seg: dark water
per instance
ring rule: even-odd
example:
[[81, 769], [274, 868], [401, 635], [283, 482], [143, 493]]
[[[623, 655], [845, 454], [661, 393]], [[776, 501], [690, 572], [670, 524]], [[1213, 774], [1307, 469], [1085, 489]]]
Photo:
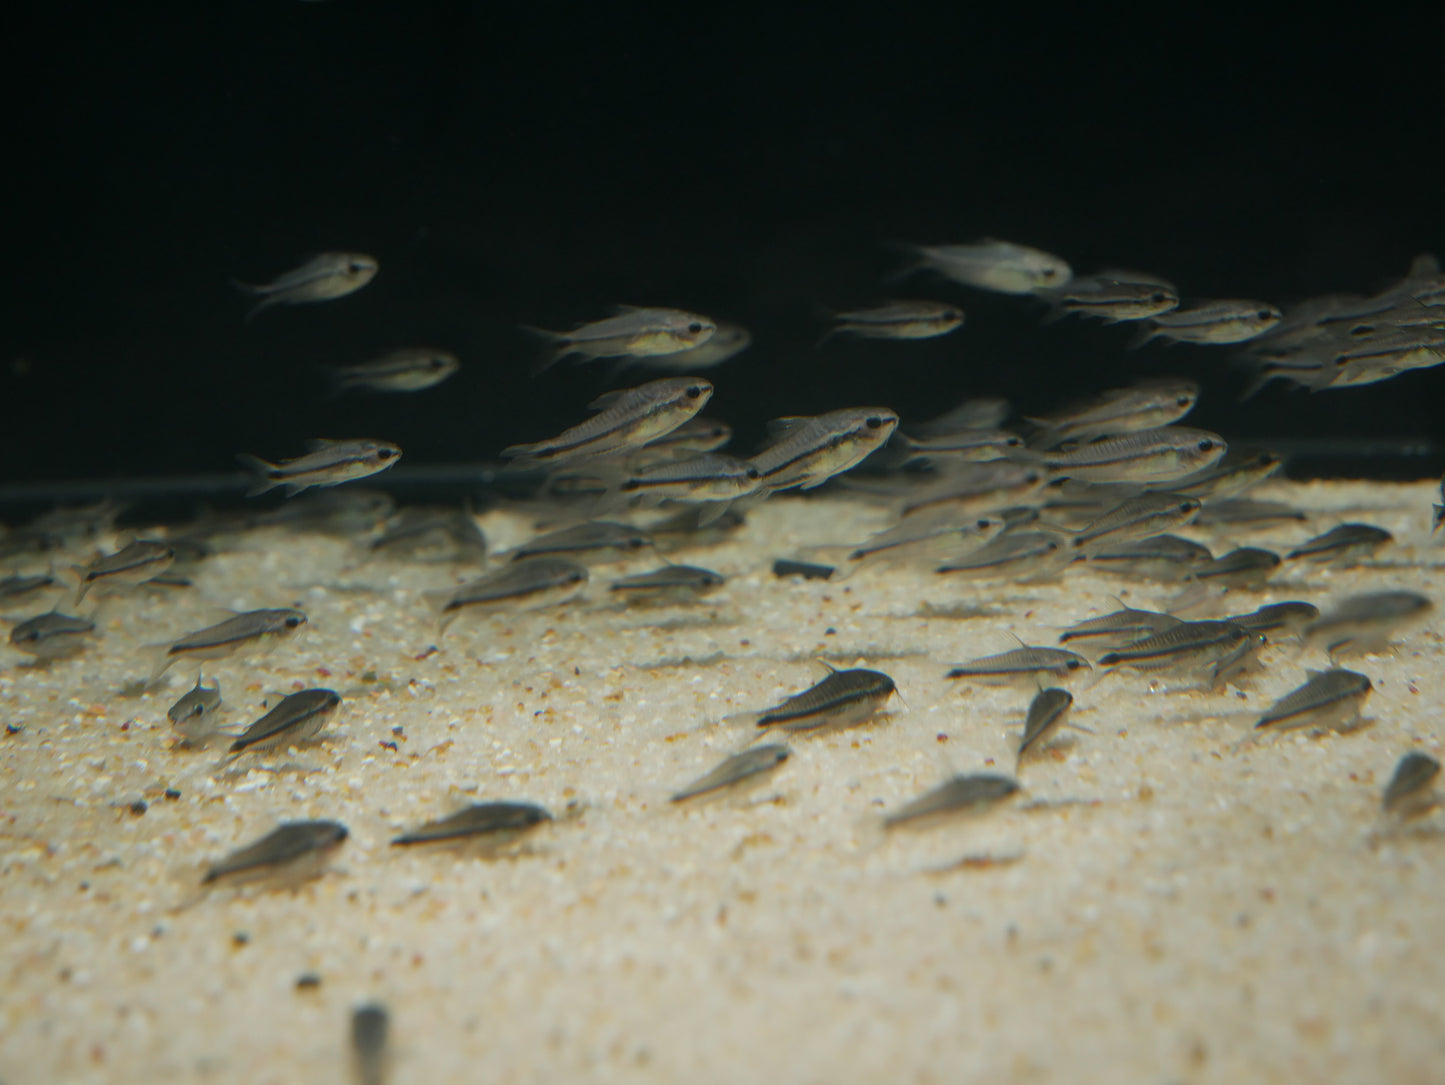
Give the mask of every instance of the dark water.
[[[924, 343], [817, 342], [821, 308], [867, 305], [897, 292], [882, 282], [899, 261], [887, 243], [1005, 237], [1062, 254], [1081, 273], [1109, 264], [1160, 272], [1194, 296], [1255, 296], [1282, 304], [1318, 293], [1379, 289], [1421, 251], [1444, 250], [1436, 100], [1440, 17], [1327, 23], [1191, 7], [1134, 15], [1083, 8], [1061, 21], [1027, 5], [1004, 11], [867, 5], [812, 12], [440, 3], [277, 2], [191, 5], [144, 16], [122, 7], [28, 11], [7, 30], [7, 276], [0, 397], [8, 450], [0, 471], [4, 483], [231, 470], [234, 452], [295, 456], [308, 436], [377, 436], [401, 443], [410, 465], [485, 459], [572, 422], [605, 383], [606, 368], [562, 366], [537, 379], [528, 372], [537, 347], [518, 324], [566, 328], [622, 302], [681, 306], [744, 323], [756, 336], [750, 351], [709, 374], [718, 389], [708, 413], [732, 420], [746, 449], [769, 418], [870, 402], [925, 417], [968, 395], [1007, 395], [1026, 413], [1099, 388], [1165, 372], [1198, 378], [1206, 393], [1191, 421], [1234, 438], [1413, 438], [1438, 442], [1445, 371], [1416, 372], [1378, 386], [1311, 395], [1274, 386], [1244, 404], [1225, 349], [1183, 346], [1124, 351], [1132, 332], [1070, 321], [1044, 326], [1033, 303], [919, 278], [906, 293], [961, 302], [970, 320], [959, 334]], [[314, 251], [373, 252], [383, 268], [369, 287], [342, 301], [269, 312], [250, 323], [229, 278], [265, 279]], [[414, 343], [453, 349], [465, 367], [452, 381], [421, 395], [324, 398], [316, 369]], [[1356, 444], [1297, 464], [1297, 471], [1421, 475], [1440, 471], [1437, 459], [1366, 455]]]

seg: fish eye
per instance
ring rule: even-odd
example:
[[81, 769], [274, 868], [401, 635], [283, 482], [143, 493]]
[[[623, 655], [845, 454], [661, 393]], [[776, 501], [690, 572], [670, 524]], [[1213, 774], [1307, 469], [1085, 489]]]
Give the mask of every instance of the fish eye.
[[357, 261], [351, 261], [348, 266], [348, 270], [353, 274], [359, 274], [366, 270], [366, 265]]
[[1167, 296], [1161, 292], [1156, 292], [1150, 296], [1151, 303], [1162, 304], [1168, 301]]
[[1180, 512], [1187, 512], [1191, 511], [1195, 508], [1195, 504], [1191, 501], [1184, 501], [1179, 504], [1178, 508]]
[[430, 361], [430, 368], [437, 369], [444, 367], [446, 364], [446, 360], [440, 357], [433, 357]]
[[694, 321], [688, 325], [688, 332], [695, 335], [701, 333], [703, 329], [703, 325], [699, 322]]
[[879, 416], [868, 416], [865, 421], [865, 425], [870, 429], [877, 429], [882, 427], [883, 421]]
[[1051, 268], [1044, 268], [1040, 273], [1041, 278], [1046, 279], [1053, 279], [1057, 274], [1057, 269]]
[[1017, 436], [1010, 436], [1003, 442], [1005, 447], [1014, 448], [1022, 446], [1023, 442], [1021, 438]]
[[1066, 666], [1068, 670], [1077, 670], [1081, 665], [1080, 661], [1072, 659], [1066, 660]]
[[745, 475], [748, 479], [753, 480], [757, 479], [761, 477], [760, 471], [755, 467], [750, 467], [746, 470]]
[[943, 315], [944, 319], [951, 320], [959, 319], [961, 315], [957, 310], [949, 309], [944, 312]]
[[292, 615], [284, 619], [284, 624], [287, 628], [294, 629], [298, 627], [301, 623], [301, 619], [297, 616]]
[[1176, 405], [1180, 407], [1188, 407], [1192, 402], [1192, 397], [1185, 395], [1180, 395], [1176, 401]]
[[1197, 446], [1199, 451], [1204, 452], [1208, 452], [1214, 449], [1216, 446], [1215, 442], [1207, 438], [1199, 441]]
[[1263, 320], [1269, 320], [1273, 318], [1273, 313], [1268, 310], [1261, 310], [1256, 314], [1258, 319]]
[[703, 390], [698, 386], [694, 385], [687, 388], [685, 393], [688, 398], [695, 399], [701, 396]]
[[637, 549], [646, 545], [646, 540], [640, 537], [632, 537], [628, 539], [626, 544], [629, 549]]
[[585, 575], [580, 572], [575, 572], [568, 575], [568, 583], [576, 583], [585, 579]]
[[391, 458], [393, 452], [389, 449], [383, 448], [378, 450], [376, 454], [379, 459], [384, 460]]
[[986, 530], [993, 525], [991, 521], [985, 518], [981, 518], [975, 523], [978, 530]]
[[1035, 472], [1030, 472], [1025, 476], [1024, 481], [1031, 484], [1040, 481], [1040, 476]]

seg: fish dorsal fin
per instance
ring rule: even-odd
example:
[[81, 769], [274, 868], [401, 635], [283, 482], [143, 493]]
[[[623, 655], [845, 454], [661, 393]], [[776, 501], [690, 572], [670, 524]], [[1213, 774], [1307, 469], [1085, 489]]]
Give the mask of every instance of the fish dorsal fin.
[[767, 432], [770, 437], [777, 437], [783, 435], [809, 420], [808, 416], [789, 416], [768, 421], [767, 426]]
[[600, 412], [616, 405], [622, 398], [630, 393], [634, 389], [618, 389], [603, 393], [589, 403], [588, 409], [593, 411]]
[[311, 452], [320, 451], [334, 445], [342, 443], [340, 440], [327, 438], [313, 438], [305, 441], [305, 446], [307, 450]]
[[825, 668], [831, 676], [838, 673], [838, 669], [825, 660], [820, 658], [815, 661]]
[[1412, 261], [1407, 275], [1412, 278], [1420, 278], [1439, 275], [1441, 270], [1438, 258], [1433, 253], [1423, 253], [1416, 256]]

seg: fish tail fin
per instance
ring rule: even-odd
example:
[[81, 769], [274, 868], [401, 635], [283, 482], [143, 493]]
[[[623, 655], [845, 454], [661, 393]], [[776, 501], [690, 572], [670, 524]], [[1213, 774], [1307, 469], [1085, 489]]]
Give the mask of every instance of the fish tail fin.
[[354, 386], [344, 369], [332, 366], [320, 366], [321, 375], [326, 387], [325, 396], [328, 400], [339, 398]]
[[573, 351], [573, 347], [566, 335], [529, 325], [522, 325], [522, 330], [542, 340], [544, 347], [542, 354], [533, 362], [531, 369], [533, 375], [539, 375], [551, 368]]
[[1151, 322], [1145, 322], [1138, 332], [1126, 346], [1127, 350], [1136, 350], [1160, 337], [1162, 333], [1159, 327]]
[[901, 267], [885, 276], [883, 282], [889, 285], [900, 284], [918, 272], [930, 267], [926, 252], [922, 247], [911, 243], [893, 240], [885, 243], [888, 248], [905, 256], [907, 260]]
[[282, 484], [271, 475], [278, 470], [277, 466], [251, 454], [241, 453], [235, 457], [238, 463], [256, 476], [252, 486], [248, 488], [246, 496], [255, 496], [264, 493]]

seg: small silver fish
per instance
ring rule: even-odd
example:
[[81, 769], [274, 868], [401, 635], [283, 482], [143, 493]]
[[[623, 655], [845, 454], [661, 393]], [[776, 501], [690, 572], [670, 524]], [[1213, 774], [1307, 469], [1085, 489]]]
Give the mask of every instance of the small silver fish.
[[649, 368], [688, 373], [697, 372], [719, 365], [747, 349], [753, 340], [751, 334], [746, 328], [724, 320], [717, 320], [714, 333], [698, 345], [666, 353], [629, 357], [627, 361], [638, 363]]
[[1300, 601], [1288, 601], [1264, 606], [1248, 614], [1230, 616], [1223, 619], [1251, 632], [1286, 633], [1299, 630], [1319, 617], [1320, 610], [1312, 604]]
[[1410, 591], [1389, 590], [1352, 595], [1342, 600], [1334, 608], [1306, 627], [1303, 634], [1308, 643], [1323, 645], [1331, 656], [1374, 652], [1384, 648], [1393, 633], [1428, 616], [1433, 610], [1433, 603], [1428, 597]]
[[688, 458], [648, 466], [636, 471], [620, 485], [620, 492], [630, 498], [639, 499], [645, 504], [656, 504], [667, 500], [693, 502], [729, 502], [756, 492], [762, 484], [762, 475], [752, 462], [716, 453], [702, 453]]
[[447, 351], [424, 347], [410, 347], [392, 351], [371, 361], [351, 366], [333, 368], [328, 371], [336, 391], [356, 389], [385, 393], [414, 392], [431, 388], [450, 377], [459, 369], [460, 363], [456, 355]]
[[35, 575], [12, 575], [0, 579], [0, 602], [8, 603], [15, 602], [35, 593], [57, 586], [57, 582], [54, 577], [48, 574], [37, 574]]
[[241, 650], [259, 647], [273, 640], [295, 632], [307, 623], [307, 615], [298, 609], [277, 608], [244, 612], [217, 624], [186, 635], [168, 646], [153, 679], [159, 678], [170, 666], [184, 658], [208, 660], [228, 657]]
[[906, 804], [883, 819], [884, 828], [889, 830], [905, 827], [922, 827], [956, 815], [980, 814], [996, 807], [1019, 792], [1020, 786], [1017, 780], [997, 774], [981, 773], [955, 776]]
[[290, 500], [276, 508], [255, 514], [246, 519], [245, 526], [273, 526], [300, 533], [313, 533], [336, 537], [349, 537], [373, 531], [396, 510], [396, 501], [387, 493], [362, 487], [342, 489], [321, 489]]
[[619, 579], [611, 584], [609, 590], [629, 598], [662, 598], [673, 600], [696, 598], [716, 590], [726, 582], [725, 576], [710, 570], [690, 565], [667, 565], [658, 569]]
[[1178, 291], [1164, 281], [1146, 277], [1136, 281], [1126, 272], [1110, 271], [1071, 279], [1065, 287], [1038, 289], [1034, 292], [1050, 304], [1054, 321], [1070, 314], [1100, 319], [1108, 323], [1146, 319], [1171, 311], [1180, 304]]
[[912, 492], [900, 511], [903, 516], [908, 517], [946, 505], [954, 509], [957, 513], [986, 514], [1011, 505], [1026, 501], [1043, 487], [1047, 480], [1046, 474], [1033, 465], [1002, 460], [988, 462], [955, 464], [940, 472], [938, 478]]
[[1278, 472], [1283, 466], [1282, 458], [1268, 450], [1229, 452], [1214, 466], [1197, 473], [1167, 484], [1170, 491], [1210, 502], [1206, 509], [1211, 509], [1227, 499], [1236, 498], [1253, 486]]
[[383, 1005], [371, 1003], [359, 1007], [353, 1012], [351, 1026], [351, 1039], [357, 1079], [361, 1085], [384, 1085], [389, 1069], [388, 1046], [389, 1014]]
[[1016, 434], [1001, 429], [974, 429], [956, 433], [914, 438], [899, 431], [894, 433], [887, 447], [879, 453], [889, 456], [892, 463], [899, 467], [926, 464], [934, 465], [952, 460], [969, 462], [994, 460], [1024, 448], [1024, 440]]
[[1422, 816], [1441, 804], [1441, 797], [1433, 786], [1441, 771], [1441, 763], [1430, 755], [1412, 750], [1400, 759], [1383, 794], [1382, 809], [1385, 814], [1401, 822]]
[[936, 569], [936, 573], [975, 579], [1007, 579], [1023, 581], [1051, 576], [1070, 562], [1073, 556], [1062, 537], [1052, 532], [1021, 532], [1003, 533], [966, 556], [952, 559]]
[[733, 435], [732, 427], [725, 422], [695, 415], [673, 430], [650, 441], [643, 447], [643, 454], [664, 453], [683, 456], [716, 451], [729, 443]]
[[1268, 579], [1277, 571], [1282, 562], [1280, 556], [1271, 551], [1255, 547], [1241, 547], [1211, 561], [1201, 563], [1192, 571], [1191, 576], [1196, 582], [1246, 590], [1260, 590]]
[[1264, 635], [1247, 631], [1226, 621], [1209, 620], [1181, 623], [1101, 656], [1097, 662], [1104, 668], [1122, 668], [1145, 672], [1207, 671], [1236, 655], [1242, 645], [1262, 645]]
[[1125, 607], [1112, 613], [1077, 623], [1066, 630], [1059, 637], [1060, 643], [1071, 643], [1087, 642], [1088, 646], [1108, 649], [1123, 647], [1181, 624], [1181, 620], [1165, 613]]
[[365, 439], [318, 439], [307, 442], [308, 454], [275, 464], [249, 454], [238, 454], [238, 461], [257, 476], [256, 482], [248, 491], [248, 496], [258, 495], [277, 487], [284, 487], [288, 496], [293, 496], [311, 487], [328, 487], [376, 474], [393, 466], [402, 456], [401, 448], [388, 442]]
[[775, 727], [790, 731], [812, 731], [824, 728], [839, 729], [856, 725], [874, 718], [897, 690], [893, 679], [880, 672], [863, 669], [831, 670], [819, 683], [763, 712], [755, 724], [759, 728]]
[[922, 423], [911, 424], [908, 429], [909, 434], [916, 438], [923, 439], [956, 435], [972, 430], [997, 430], [1011, 414], [1012, 408], [1007, 400], [994, 397], [968, 398], [942, 414]]
[[1301, 544], [1286, 555], [1286, 560], [1304, 560], [1311, 563], [1329, 565], [1336, 568], [1342, 568], [1357, 564], [1361, 560], [1372, 556], [1382, 547], [1394, 541], [1390, 531], [1372, 525], [1360, 523], [1346, 523], [1338, 526]]
[[167, 711], [168, 718], [177, 732], [189, 739], [201, 738], [212, 730], [212, 719], [223, 700], [219, 682], [209, 688], [202, 684], [202, 678], [198, 675], [195, 686], [176, 701]]
[[113, 554], [98, 558], [85, 566], [71, 566], [81, 582], [74, 602], [79, 603], [91, 588], [99, 586], [137, 585], [166, 571], [174, 561], [174, 552], [168, 544], [153, 540], [136, 540]]
[[940, 555], [962, 556], [975, 551], [999, 535], [1005, 526], [1001, 519], [956, 514], [951, 508], [943, 507], [933, 515], [913, 517], [894, 527], [871, 536], [848, 555], [848, 560], [854, 562], [872, 561], [883, 562], [936, 559]]
[[1145, 330], [1133, 345], [1140, 346], [1156, 338], [1201, 344], [1231, 344], [1243, 342], [1260, 336], [1280, 322], [1282, 314], [1278, 308], [1263, 302], [1244, 299], [1230, 299], [1195, 303], [1187, 308], [1179, 308], [1152, 318]]
[[52, 611], [44, 613], [19, 623], [11, 630], [9, 642], [12, 647], [46, 662], [76, 655], [87, 647], [95, 630], [94, 623], [86, 619]]
[[357, 253], [322, 253], [295, 269], [266, 284], [254, 285], [233, 280], [238, 289], [256, 296], [260, 299], [247, 315], [247, 321], [272, 305], [309, 303], [335, 299], [345, 296], [367, 285], [377, 274], [379, 263], [373, 256]]
[[610, 521], [590, 521], [556, 530], [536, 537], [511, 552], [511, 561], [518, 562], [541, 557], [565, 557], [599, 564], [615, 561], [653, 546], [653, 540], [647, 532], [627, 524]]
[[593, 417], [550, 440], [505, 448], [501, 455], [530, 462], [558, 463], [613, 455], [640, 447], [672, 431], [697, 414], [712, 396], [713, 386], [704, 379], [681, 377], [653, 381], [635, 388], [607, 392], [588, 405], [595, 413]]
[[898, 424], [898, 415], [887, 408], [855, 408], [835, 411], [816, 416], [783, 418], [770, 423], [771, 440], [751, 461], [762, 475], [762, 489], [772, 492], [798, 487], [811, 489], [854, 466], [889, 439]]
[[1445, 478], [1442, 478], [1440, 489], [1442, 504], [1436, 504], [1432, 505], [1432, 534], [1438, 533], [1441, 527], [1442, 523], [1445, 523]]
[[1072, 279], [1071, 267], [1061, 258], [1037, 249], [1005, 241], [986, 238], [974, 243], [908, 247], [917, 258], [916, 264], [906, 270], [905, 274], [921, 268], [931, 269], [960, 284], [1007, 294], [1028, 294], [1041, 288], [1060, 287]]
[[1046, 454], [1041, 461], [1058, 475], [1087, 482], [1134, 482], [1145, 483], [1172, 482], [1202, 470], [1218, 462], [1227, 450], [1227, 445], [1217, 434], [1187, 427], [1167, 426], [1102, 439], [1065, 452]]
[[705, 795], [712, 795], [747, 782], [755, 782], [779, 768], [791, 756], [788, 747], [780, 744], [765, 744], [752, 747], [728, 758], [708, 773], [672, 795], [670, 802], [680, 803]]
[[1027, 714], [1024, 732], [1017, 753], [1019, 765], [1029, 753], [1041, 750], [1063, 725], [1074, 699], [1071, 693], [1061, 688], [1049, 688], [1038, 693], [1031, 702]]
[[894, 300], [876, 308], [835, 313], [836, 326], [829, 332], [829, 337], [835, 334], [852, 334], [863, 338], [884, 339], [916, 339], [933, 338], [947, 334], [962, 326], [965, 316], [962, 310], [952, 305], [928, 301], [908, 301]]
[[585, 566], [561, 556], [540, 556], [516, 562], [453, 590], [427, 594], [440, 607], [443, 632], [463, 611], [515, 606], [524, 603], [531, 608], [563, 602], [579, 593], [588, 582], [589, 574]]
[[1090, 664], [1083, 656], [1071, 651], [1044, 647], [1027, 646], [984, 657], [953, 667], [945, 676], [950, 679], [967, 678], [987, 684], [1029, 684], [1045, 676], [1061, 679], [1092, 668]]
[[326, 858], [348, 838], [348, 828], [339, 822], [327, 820], [309, 820], [284, 823], [261, 839], [232, 853], [209, 868], [202, 880], [202, 886], [223, 882], [235, 884], [257, 880], [282, 879], [291, 884], [322, 874]]
[[1202, 507], [1200, 500], [1170, 492], [1147, 492], [1123, 501], [1089, 524], [1070, 538], [1070, 545], [1076, 552], [1113, 548], [1124, 542], [1158, 535], [1187, 524], [1196, 516]]
[[487, 539], [468, 508], [458, 509], [434, 509], [413, 507], [403, 509], [382, 531], [367, 544], [371, 553], [422, 560], [482, 560], [487, 555]]
[[471, 805], [451, 815], [407, 831], [391, 840], [392, 846], [407, 846], [423, 844], [465, 844], [480, 845], [488, 851], [511, 844], [524, 834], [553, 819], [551, 813], [541, 806], [524, 802], [494, 801]]
[[1260, 527], [1274, 524], [1305, 521], [1309, 518], [1303, 511], [1281, 502], [1256, 500], [1247, 498], [1231, 498], [1220, 500], [1206, 500], [1205, 506], [1195, 520], [1195, 525], [1200, 527], [1241, 526]]
[[338, 708], [342, 699], [334, 690], [314, 688], [287, 695], [273, 708], [253, 723], [228, 747], [231, 754], [296, 745], [315, 737]]
[[716, 324], [711, 318], [675, 309], [620, 306], [612, 317], [582, 325], [569, 332], [555, 332], [534, 328], [528, 329], [553, 344], [553, 348], [539, 360], [533, 371], [540, 373], [570, 355], [580, 355], [583, 360], [620, 357], [647, 357], [673, 354], [705, 344], [716, 332]]
[[1263, 714], [1255, 725], [1256, 729], [1270, 728], [1280, 730], [1308, 727], [1323, 729], [1342, 729], [1358, 720], [1361, 706], [1372, 690], [1371, 680], [1363, 674], [1336, 668], [1323, 671], [1308, 671], [1309, 677], [1304, 684], [1279, 699]]
[[1040, 443], [1043, 448], [1068, 440], [1083, 440], [1159, 428], [1177, 421], [1189, 413], [1197, 403], [1200, 389], [1196, 382], [1179, 378], [1161, 378], [1124, 388], [1112, 389], [1049, 414], [1026, 418], [1043, 430]]
[[1172, 535], [1165, 534], [1102, 550], [1089, 556], [1089, 569], [1138, 579], [1165, 582], [1174, 582], [1187, 579], [1198, 566], [1213, 560], [1213, 555], [1208, 548], [1198, 543]]

